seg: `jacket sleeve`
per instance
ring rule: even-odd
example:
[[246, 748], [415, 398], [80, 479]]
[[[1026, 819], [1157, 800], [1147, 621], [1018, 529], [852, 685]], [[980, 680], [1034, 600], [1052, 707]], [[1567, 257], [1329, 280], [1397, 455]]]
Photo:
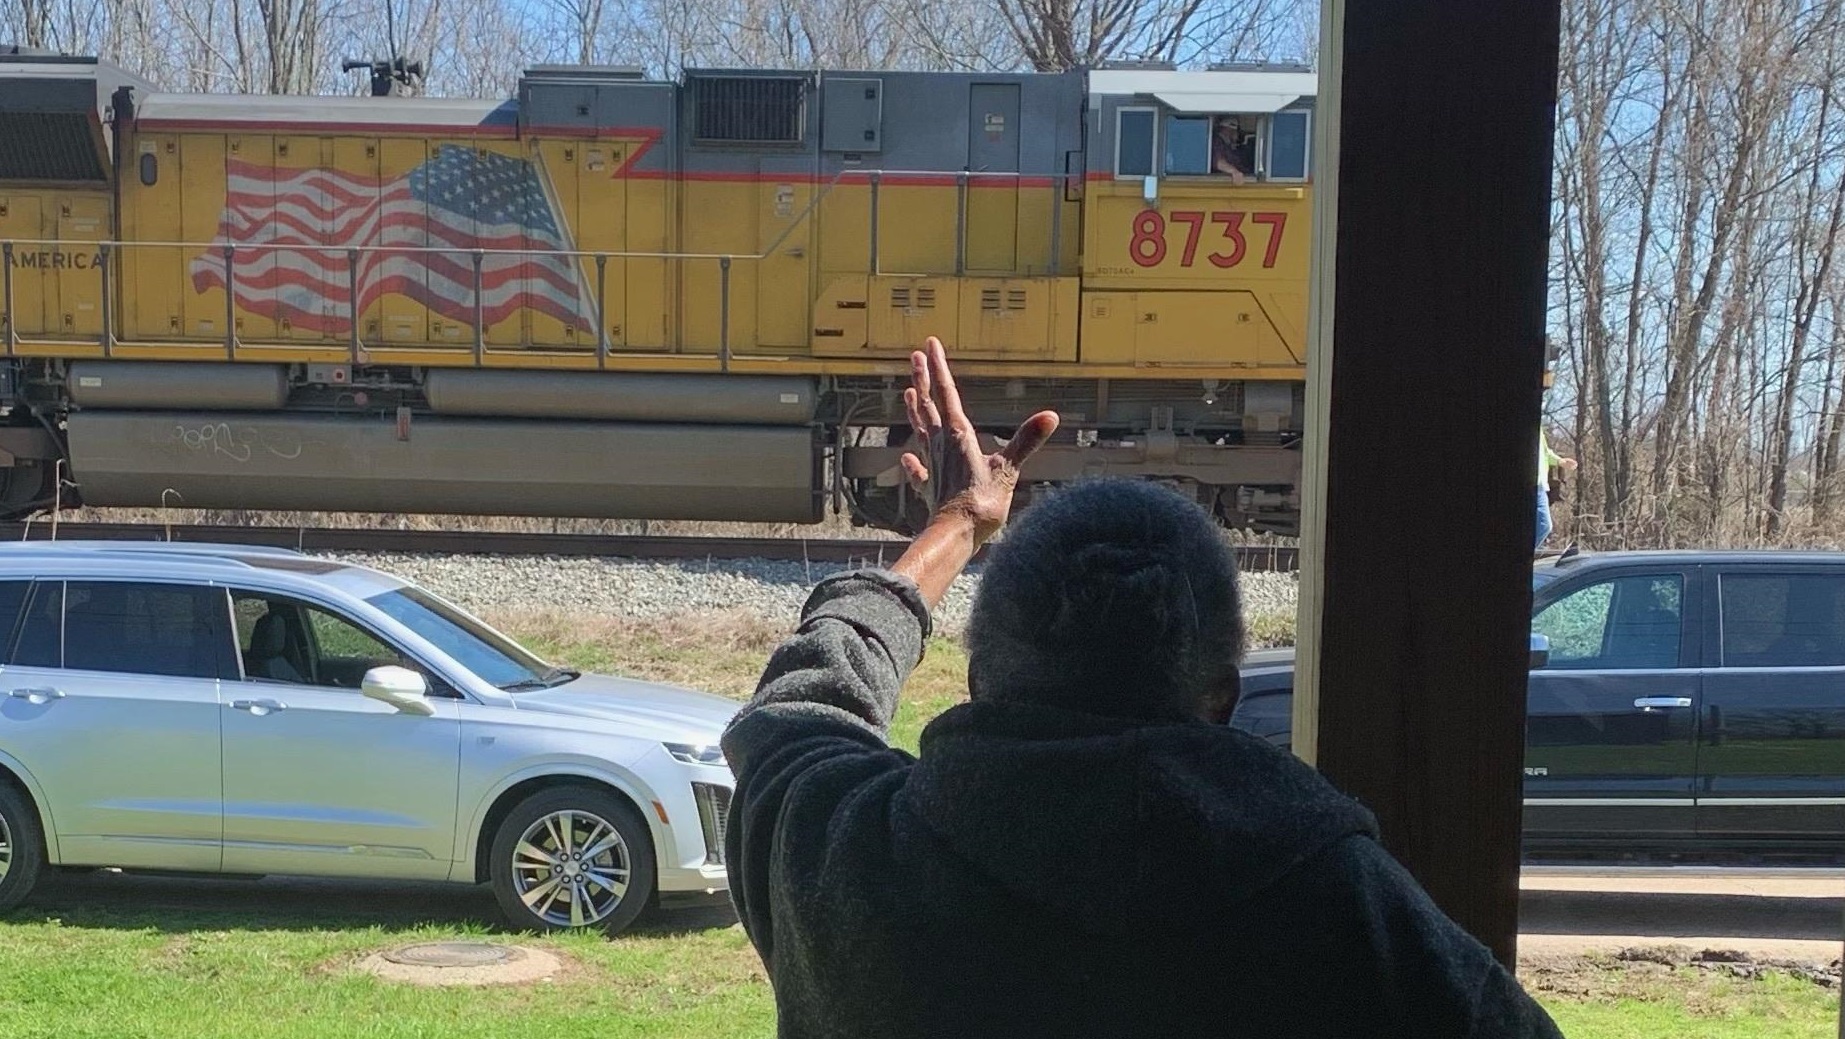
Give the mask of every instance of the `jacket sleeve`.
[[902, 685], [921, 658], [931, 618], [915, 584], [887, 571], [858, 569], [822, 580], [807, 600], [798, 630], [775, 650], [752, 700], [733, 719], [721, 741], [736, 781], [724, 848], [732, 897], [747, 932], [772, 971], [771, 892], [802, 884], [796, 863], [819, 854], [828, 837], [827, 821], [856, 789], [884, 774], [909, 767], [912, 757], [888, 747], [887, 737]]
[[1496, 1039], [1500, 1037], [1528, 1037], [1532, 1039], [1563, 1039], [1560, 1031], [1545, 1011], [1524, 991], [1510, 974], [1495, 962], [1482, 974], [1482, 984], [1475, 996], [1473, 1020], [1468, 1039]]
[[1554, 1022], [1481, 943], [1443, 913], [1402, 866], [1372, 838], [1348, 838], [1322, 863], [1349, 883], [1356, 882], [1358, 903], [1352, 915], [1367, 937], [1369, 970], [1379, 983], [1383, 1001], [1393, 1005], [1394, 1016], [1421, 1036], [1461, 1039], [1563, 1039]]

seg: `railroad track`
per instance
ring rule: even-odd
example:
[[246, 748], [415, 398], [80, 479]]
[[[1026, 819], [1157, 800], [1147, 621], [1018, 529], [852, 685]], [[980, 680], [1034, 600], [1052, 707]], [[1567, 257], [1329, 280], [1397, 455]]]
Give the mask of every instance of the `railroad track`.
[[[555, 534], [520, 532], [447, 531], [224, 525], [119, 524], [67, 522], [58, 524], [55, 535], [61, 540], [172, 540], [178, 542], [236, 544], [291, 548], [309, 552], [520, 556], [609, 557], [671, 560], [741, 559], [858, 564], [893, 562], [907, 543], [894, 540]], [[1290, 547], [1239, 546], [1239, 563], [1248, 571], [1291, 572], [1298, 567], [1298, 550]], [[43, 520], [28, 524], [0, 524], [0, 541], [52, 540], [53, 525]]]

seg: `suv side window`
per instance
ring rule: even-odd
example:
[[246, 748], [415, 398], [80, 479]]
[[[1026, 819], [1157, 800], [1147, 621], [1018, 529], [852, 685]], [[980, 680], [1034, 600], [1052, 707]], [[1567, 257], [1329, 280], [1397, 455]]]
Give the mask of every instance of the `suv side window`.
[[237, 627], [237, 641], [247, 679], [357, 690], [365, 672], [377, 666], [394, 665], [421, 671], [415, 663], [352, 622], [323, 608], [287, 598], [256, 592], [234, 592], [233, 611]]
[[0, 659], [4, 659], [4, 650], [12, 644], [31, 584], [31, 581], [20, 580], [16, 581], [0, 581]]
[[78, 670], [217, 679], [223, 672], [228, 646], [224, 590], [216, 587], [176, 584], [96, 581], [70, 581], [64, 582], [63, 667]]
[[64, 582], [60, 581], [41, 581], [33, 584], [29, 603], [23, 612], [10, 663], [21, 666], [55, 668], [62, 667], [63, 611]]
[[1625, 576], [1590, 584], [1574, 591], [1544, 607], [1533, 620], [1533, 631], [1547, 636], [1550, 641], [1549, 669], [1608, 670], [1661, 669], [1679, 666], [1682, 632], [1683, 578], [1678, 574]]
[[1812, 667], [1845, 666], [1845, 575], [1815, 574], [1725, 574], [1719, 577], [1721, 629], [1721, 667]]

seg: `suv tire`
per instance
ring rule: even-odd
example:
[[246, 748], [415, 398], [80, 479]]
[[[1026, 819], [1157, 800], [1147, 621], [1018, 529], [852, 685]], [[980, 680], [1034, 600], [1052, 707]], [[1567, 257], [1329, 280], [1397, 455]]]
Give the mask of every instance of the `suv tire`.
[[10, 909], [22, 903], [32, 892], [45, 868], [45, 846], [39, 817], [31, 801], [9, 784], [0, 783], [0, 872], [0, 910]]
[[653, 898], [656, 872], [651, 835], [645, 821], [627, 799], [604, 789], [574, 785], [541, 790], [518, 803], [501, 822], [491, 844], [489, 870], [493, 892], [510, 924], [520, 930], [554, 931], [596, 927], [611, 935], [620, 934], [641, 915]]

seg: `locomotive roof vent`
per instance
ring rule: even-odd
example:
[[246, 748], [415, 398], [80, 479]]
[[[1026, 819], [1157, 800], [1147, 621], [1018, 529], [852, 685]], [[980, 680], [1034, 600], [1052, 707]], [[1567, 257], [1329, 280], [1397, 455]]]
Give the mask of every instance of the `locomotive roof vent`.
[[94, 64], [96, 59], [68, 56], [52, 50], [16, 44], [0, 45], [0, 59], [47, 59]]
[[1249, 72], [1314, 73], [1313, 65], [1301, 62], [1242, 61], [1229, 61], [1210, 64], [1207, 70], [1215, 72]]
[[560, 80], [568, 81], [595, 80], [642, 80], [646, 78], [646, 70], [638, 66], [545, 64], [528, 67], [523, 74], [524, 79], [545, 81]]

